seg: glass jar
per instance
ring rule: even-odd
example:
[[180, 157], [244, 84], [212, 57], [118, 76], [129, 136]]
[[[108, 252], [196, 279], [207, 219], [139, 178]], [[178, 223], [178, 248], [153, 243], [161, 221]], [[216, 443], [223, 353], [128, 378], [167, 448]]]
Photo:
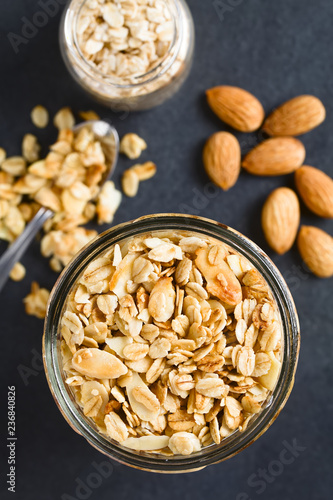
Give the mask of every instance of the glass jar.
[[173, 95], [180, 87], [187, 77], [189, 73], [193, 56], [194, 42], [194, 29], [193, 20], [185, 0], [164, 0], [170, 13], [173, 25], [173, 37], [167, 52], [159, 63], [147, 73], [135, 76], [134, 82], [121, 84], [113, 77], [102, 73], [84, 57], [78, 43], [77, 30], [77, 24], [82, 9], [87, 0], [71, 0], [64, 12], [60, 26], [60, 48], [65, 63], [70, 73], [80, 86], [84, 89], [94, 98], [103, 104], [116, 110], [132, 111], [148, 109], [160, 104]]
[[[76, 256], [63, 271], [54, 287], [50, 297], [44, 330], [43, 345], [43, 357], [46, 374], [51, 392], [64, 417], [74, 430], [86, 438], [88, 442], [104, 454], [124, 464], [144, 470], [158, 472], [169, 473], [194, 471], [229, 458], [236, 454], [253, 442], [271, 425], [285, 404], [293, 386], [298, 357], [300, 339], [298, 317], [291, 294], [282, 276], [267, 255], [253, 242], [236, 231], [222, 224], [196, 216], [173, 214], [159, 214], [144, 217], [114, 227], [99, 236]], [[283, 328], [282, 365], [276, 386], [258, 414], [251, 419], [245, 431], [236, 431], [217, 445], [213, 444], [189, 456], [174, 456], [166, 458], [160, 455], [144, 452], [137, 452], [113, 443], [101, 434], [83, 414], [72, 393], [66, 386], [64, 373], [62, 369], [60, 346], [60, 320], [67, 297], [79, 277], [90, 262], [107, 250], [110, 246], [136, 236], [157, 231], [186, 231], [194, 234], [213, 238], [225, 243], [248, 260], [263, 276], [270, 288], [278, 307]]]

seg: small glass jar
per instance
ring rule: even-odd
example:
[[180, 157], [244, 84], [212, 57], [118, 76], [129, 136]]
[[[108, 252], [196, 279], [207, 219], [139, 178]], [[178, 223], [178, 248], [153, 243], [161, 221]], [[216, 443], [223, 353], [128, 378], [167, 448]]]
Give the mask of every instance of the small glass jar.
[[[171, 214], [159, 214], [144, 217], [112, 228], [99, 236], [76, 256], [63, 271], [54, 287], [50, 297], [44, 329], [43, 346], [43, 357], [46, 374], [50, 389], [59, 408], [65, 418], [74, 430], [86, 438], [89, 443], [106, 455], [124, 464], [144, 470], [164, 473], [187, 472], [194, 471], [229, 458], [236, 454], [253, 442], [264, 432], [276, 418], [286, 402], [293, 386], [298, 357], [300, 339], [298, 318], [293, 300], [286, 284], [276, 267], [264, 252], [250, 240], [234, 230], [222, 224], [206, 219], [194, 216]], [[189, 456], [175, 456], [166, 458], [160, 455], [144, 452], [137, 452], [113, 443], [100, 433], [84, 415], [73, 395], [66, 385], [60, 350], [60, 320], [67, 297], [79, 277], [92, 260], [98, 257], [112, 245], [145, 233], [154, 233], [161, 230], [170, 232], [175, 231], [184, 231], [216, 239], [228, 245], [234, 250], [245, 257], [263, 276], [270, 288], [280, 313], [283, 330], [282, 357], [282, 367], [275, 387], [259, 414], [251, 419], [245, 431], [237, 431], [222, 441], [220, 445], [211, 445]]]
[[159, 63], [147, 73], [135, 76], [134, 82], [121, 84], [114, 78], [101, 72], [85, 58], [79, 46], [77, 34], [77, 24], [82, 9], [87, 0], [71, 0], [64, 12], [60, 26], [60, 31], [59, 35], [61, 52], [65, 63], [70, 73], [80, 86], [84, 89], [94, 98], [103, 104], [115, 110], [134, 111], [148, 109], [161, 104], [178, 90], [188, 76], [193, 58], [194, 42], [194, 29], [193, 20], [189, 8], [184, 0], [164, 0], [171, 17], [173, 25], [173, 37], [167, 52]]

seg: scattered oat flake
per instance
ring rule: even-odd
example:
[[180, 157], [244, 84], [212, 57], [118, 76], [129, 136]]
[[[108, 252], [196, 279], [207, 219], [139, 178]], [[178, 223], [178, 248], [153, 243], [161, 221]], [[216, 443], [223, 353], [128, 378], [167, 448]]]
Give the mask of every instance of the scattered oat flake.
[[49, 119], [49, 114], [46, 108], [41, 105], [37, 105], [32, 109], [31, 114], [31, 118], [32, 122], [36, 127], [40, 128], [44, 128], [48, 125]]
[[137, 159], [141, 155], [142, 151], [146, 149], [147, 145], [145, 141], [136, 134], [132, 133], [128, 133], [121, 139], [120, 146], [120, 153], [125, 154], [128, 158], [133, 159]]
[[125, 195], [129, 197], [135, 197], [138, 191], [139, 185], [139, 178], [135, 171], [131, 169], [129, 169], [124, 172], [122, 179], [122, 188]]
[[10, 272], [9, 277], [14, 281], [19, 281], [23, 280], [26, 274], [26, 270], [24, 266], [19, 262], [16, 262]]
[[33, 282], [31, 286], [31, 290], [29, 294], [25, 297], [23, 301], [25, 305], [25, 309], [27, 314], [35, 316], [38, 318], [42, 319], [45, 317], [47, 304], [50, 293], [47, 289], [40, 287], [37, 282]]
[[80, 118], [85, 121], [96, 120], [100, 120], [100, 118], [98, 114], [94, 111], [91, 110], [87, 111], [80, 111], [79, 114]]
[[70, 108], [68, 107], [64, 107], [58, 111], [54, 117], [53, 123], [58, 130], [68, 129], [72, 129], [75, 124], [75, 119]]

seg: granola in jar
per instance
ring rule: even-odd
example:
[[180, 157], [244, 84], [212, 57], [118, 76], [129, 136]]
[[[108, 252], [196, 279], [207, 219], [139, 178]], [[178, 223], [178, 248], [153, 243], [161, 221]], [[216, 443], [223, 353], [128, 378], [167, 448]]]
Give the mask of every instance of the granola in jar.
[[63, 369], [68, 390], [72, 392], [83, 413], [104, 436], [124, 447], [166, 456], [189, 455], [211, 445], [218, 445], [233, 433], [242, 432], [268, 402], [280, 374], [283, 342], [281, 320], [276, 302], [266, 281], [246, 258], [221, 241], [185, 231], [170, 232], [154, 231], [114, 245], [88, 265], [68, 296], [61, 318], [61, 348]]

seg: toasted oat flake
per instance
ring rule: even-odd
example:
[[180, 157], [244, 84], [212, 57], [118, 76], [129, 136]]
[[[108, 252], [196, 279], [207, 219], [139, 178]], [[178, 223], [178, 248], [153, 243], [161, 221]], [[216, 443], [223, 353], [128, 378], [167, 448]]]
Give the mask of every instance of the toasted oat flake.
[[124, 172], [122, 179], [122, 189], [126, 196], [131, 197], [135, 197], [138, 191], [139, 185], [139, 178], [133, 169], [129, 169]]
[[25, 297], [23, 301], [25, 305], [25, 310], [27, 314], [35, 316], [42, 319], [45, 317], [47, 304], [50, 293], [47, 289], [39, 287], [38, 283], [33, 282], [31, 286], [31, 290], [29, 294]]
[[41, 128], [45, 128], [48, 124], [49, 119], [49, 115], [47, 109], [41, 105], [37, 105], [32, 109], [31, 114], [31, 118], [32, 122], [36, 127]]
[[140, 182], [143, 181], [147, 180], [153, 177], [156, 173], [157, 169], [156, 164], [150, 161], [149, 161], [142, 164], [137, 164], [132, 167], [132, 170], [136, 173], [138, 177]]
[[95, 120], [99, 120], [100, 118], [98, 114], [94, 111], [91, 110], [87, 111], [80, 111], [79, 114], [80, 118], [85, 121]]
[[2, 170], [13, 176], [22, 176], [26, 171], [26, 159], [20, 156], [13, 156], [7, 158], [2, 162], [1, 167]]
[[132, 133], [128, 133], [121, 139], [120, 144], [120, 153], [125, 154], [128, 158], [133, 159], [137, 159], [141, 155], [142, 151], [146, 149], [147, 145], [145, 141], [136, 134]]
[[54, 117], [53, 123], [58, 130], [71, 129], [72, 129], [75, 124], [75, 119], [69, 107], [64, 107], [58, 111]]
[[6, 152], [4, 148], [0, 147], [0, 167], [1, 165], [2, 164], [6, 157]]
[[39, 158], [39, 153], [41, 148], [39, 144], [36, 136], [32, 134], [26, 134], [23, 139], [22, 144], [22, 153], [27, 162], [32, 163], [38, 160]]
[[24, 266], [19, 262], [17, 262], [13, 267], [10, 272], [9, 277], [14, 281], [19, 281], [23, 280], [26, 274], [26, 270]]

